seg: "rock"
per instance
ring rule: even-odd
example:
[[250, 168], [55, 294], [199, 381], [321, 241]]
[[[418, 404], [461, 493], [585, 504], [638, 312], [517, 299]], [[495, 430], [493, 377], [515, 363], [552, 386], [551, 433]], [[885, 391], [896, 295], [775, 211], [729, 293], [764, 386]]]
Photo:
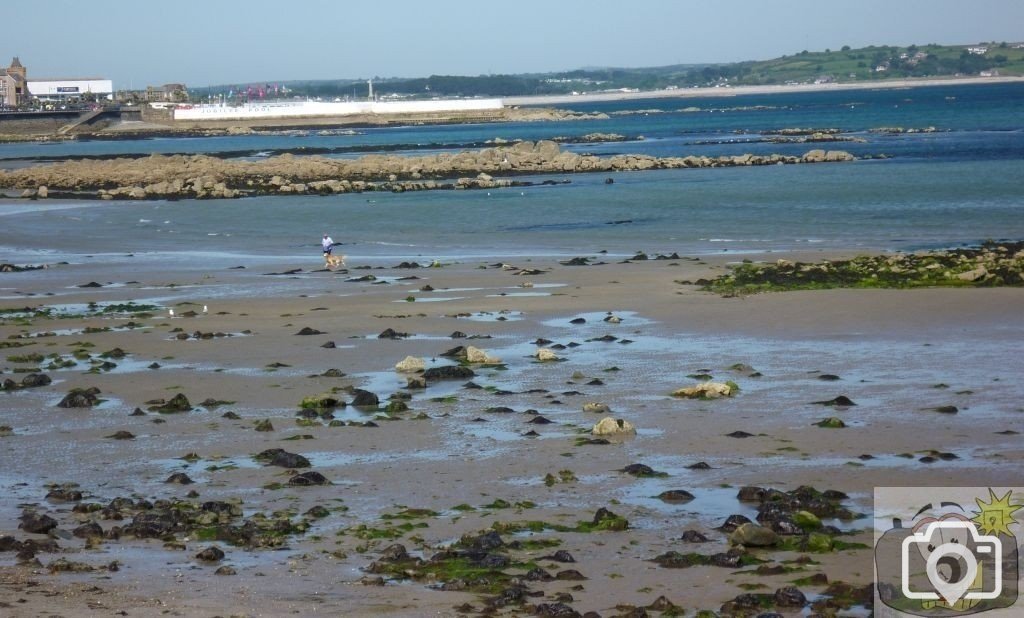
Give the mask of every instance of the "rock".
[[62, 408], [83, 408], [92, 407], [98, 404], [99, 400], [97, 396], [101, 391], [95, 387], [91, 387], [86, 389], [74, 388], [56, 405]]
[[88, 564], [74, 561], [70, 561], [65, 558], [61, 558], [50, 563], [47, 567], [51, 573], [64, 572], [81, 573], [95, 571], [94, 567]]
[[102, 527], [98, 524], [94, 522], [89, 522], [79, 526], [71, 532], [74, 537], [86, 539], [89, 538], [103, 538], [104, 534]]
[[395, 366], [396, 371], [409, 373], [423, 371], [425, 368], [425, 359], [416, 357], [410, 355], [405, 357], [402, 361], [398, 362]]
[[729, 540], [731, 544], [752, 547], [768, 547], [776, 545], [779, 539], [777, 534], [770, 529], [753, 523], [744, 523], [731, 533]]
[[21, 388], [29, 388], [45, 386], [51, 384], [52, 382], [51, 378], [45, 374], [35, 373], [26, 375], [21, 379]]
[[78, 502], [82, 500], [83, 496], [82, 492], [71, 487], [66, 486], [64, 487], [55, 487], [46, 494], [46, 500], [53, 502]]
[[496, 364], [501, 363], [501, 359], [497, 357], [491, 356], [483, 350], [469, 345], [465, 350], [466, 356], [466, 360], [471, 363]]
[[808, 531], [820, 529], [822, 526], [820, 519], [812, 513], [802, 510], [793, 514], [792, 518], [795, 524], [804, 531]]
[[427, 385], [426, 379], [421, 376], [416, 376], [412, 377], [408, 377], [407, 380], [406, 388], [412, 390], [416, 390], [425, 389]]
[[573, 569], [567, 569], [557, 573], [554, 579], [561, 581], [584, 581], [588, 579], [585, 576], [577, 570]]
[[681, 388], [670, 394], [675, 397], [709, 399], [734, 396], [738, 388], [734, 383], [730, 382], [723, 383], [708, 381], [693, 386]]
[[640, 478], [648, 478], [662, 476], [666, 476], [665, 473], [656, 471], [650, 467], [644, 464], [634, 463], [627, 466], [618, 471]]
[[745, 524], [752, 523], [750, 519], [745, 516], [738, 514], [734, 514], [729, 516], [723, 524], [718, 529], [724, 532], [733, 532], [741, 526]]
[[328, 485], [331, 483], [323, 475], [315, 471], [308, 471], [289, 478], [288, 485], [293, 486], [303, 486]]
[[845, 407], [856, 406], [857, 404], [844, 395], [839, 395], [833, 399], [813, 402], [811, 403], [818, 405], [838, 407]]
[[604, 530], [621, 531], [628, 529], [628, 521], [623, 517], [620, 516], [603, 507], [598, 509], [591, 523], [597, 530]]
[[701, 543], [708, 542], [708, 537], [701, 533], [695, 530], [686, 530], [680, 538], [680, 541], [688, 543]]
[[304, 410], [329, 410], [346, 404], [330, 394], [326, 393], [318, 395], [310, 395], [307, 397], [303, 397], [298, 406]]
[[427, 369], [423, 374], [424, 379], [429, 380], [456, 379], [464, 379], [474, 377], [476, 374], [471, 368], [454, 365], [446, 365]]
[[657, 496], [658, 499], [668, 503], [676, 504], [685, 503], [693, 500], [695, 496], [689, 492], [684, 490], [667, 490]]
[[581, 614], [565, 603], [558, 602], [552, 603], [541, 603], [534, 606], [531, 613], [533, 616], [548, 617], [571, 618], [581, 618]]
[[637, 433], [634, 425], [622, 419], [617, 419], [610, 417], [605, 417], [592, 427], [591, 433], [598, 436], [619, 435], [629, 435]]
[[806, 551], [814, 553], [827, 553], [832, 551], [833, 545], [833, 540], [829, 535], [815, 532], [811, 532], [807, 537], [804, 544]]
[[583, 405], [583, 412], [588, 413], [611, 414], [611, 409], [607, 404], [599, 402], [588, 402]]
[[985, 266], [979, 266], [978, 268], [965, 272], [957, 274], [956, 278], [962, 281], [974, 282], [985, 278], [989, 274]]
[[267, 465], [277, 466], [287, 468], [300, 468], [311, 467], [309, 460], [303, 456], [285, 451], [282, 449], [276, 448], [263, 451], [254, 457], [257, 461], [261, 461]]
[[124, 430], [120, 430], [111, 435], [107, 436], [107, 438], [121, 440], [126, 440], [133, 439], [136, 437], [132, 433]]
[[391, 328], [387, 328], [378, 335], [378, 339], [400, 339], [409, 337], [409, 333], [399, 332]]
[[304, 327], [298, 332], [294, 334], [300, 336], [305, 336], [325, 334], [324, 332], [308, 327]]
[[350, 405], [357, 407], [375, 407], [379, 406], [379, 399], [377, 395], [363, 389], [353, 389], [352, 394], [353, 398]]
[[215, 546], [210, 546], [195, 555], [196, 559], [209, 562], [214, 562], [222, 560], [225, 555], [222, 550]]
[[236, 575], [237, 571], [233, 567], [226, 565], [221, 565], [214, 573], [215, 575], [222, 576], [229, 576]]
[[725, 435], [725, 436], [739, 439], [743, 439], [755, 436], [747, 431], [738, 430]]
[[553, 361], [557, 361], [561, 359], [550, 349], [546, 348], [542, 348], [535, 351], [535, 356], [538, 361], [544, 362]]
[[195, 483], [186, 473], [182, 472], [177, 472], [172, 474], [163, 482], [170, 484], [174, 484], [187, 485]]
[[409, 410], [409, 406], [405, 402], [401, 400], [393, 400], [388, 403], [385, 407], [385, 412], [390, 415], [391, 414], [395, 414], [405, 412]]
[[29, 510], [25, 510], [19, 518], [21, 522], [18, 527], [28, 533], [39, 534], [45, 534], [56, 528], [58, 523], [55, 519], [45, 514]]
[[737, 500], [744, 502], [763, 502], [767, 490], [763, 488], [755, 486], [744, 486], [739, 489], [737, 496]]
[[394, 563], [406, 562], [409, 558], [406, 547], [401, 544], [395, 543], [385, 548], [382, 552], [379, 560], [383, 562]]
[[160, 405], [156, 405], [149, 407], [150, 411], [154, 411], [163, 414], [186, 412], [191, 410], [192, 406], [187, 398], [184, 394], [179, 393], [169, 401]]
[[826, 152], [821, 149], [813, 149], [804, 154], [801, 158], [803, 162], [824, 162], [826, 159]]
[[775, 590], [775, 605], [782, 608], [801, 608], [807, 605], [807, 599], [797, 586], [786, 586]]
[[837, 417], [828, 417], [814, 424], [822, 428], [845, 428], [846, 426], [844, 421]]

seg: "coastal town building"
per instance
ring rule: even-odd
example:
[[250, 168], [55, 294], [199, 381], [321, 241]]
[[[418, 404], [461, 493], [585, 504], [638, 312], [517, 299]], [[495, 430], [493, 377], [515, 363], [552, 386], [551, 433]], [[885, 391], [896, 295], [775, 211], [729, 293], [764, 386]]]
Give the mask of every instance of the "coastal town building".
[[0, 68], [0, 106], [12, 108], [19, 106], [26, 100], [28, 95], [27, 80], [27, 70], [16, 55], [7, 69]]
[[188, 101], [189, 97], [187, 89], [185, 85], [180, 83], [170, 83], [159, 86], [147, 86], [145, 96], [145, 100], [149, 102], [183, 102]]
[[48, 79], [29, 80], [28, 89], [32, 97], [44, 101], [64, 101], [90, 99], [113, 99], [113, 86], [111, 80], [100, 78], [52, 78]]

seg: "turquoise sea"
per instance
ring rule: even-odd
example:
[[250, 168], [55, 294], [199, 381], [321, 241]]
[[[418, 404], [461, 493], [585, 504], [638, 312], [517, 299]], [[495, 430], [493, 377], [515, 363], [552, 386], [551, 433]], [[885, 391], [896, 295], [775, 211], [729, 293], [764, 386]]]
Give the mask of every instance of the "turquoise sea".
[[[564, 145], [575, 151], [601, 154], [634, 153], [669, 156], [763, 153], [800, 154], [816, 147], [847, 150], [860, 157], [886, 155], [845, 164], [615, 173], [614, 184], [605, 184], [606, 175], [542, 176], [531, 180], [570, 180], [568, 184], [487, 191], [442, 191], [399, 194], [372, 193], [322, 197], [264, 197], [224, 201], [77, 203], [0, 201], [0, 261], [80, 260], [86, 254], [117, 261], [125, 253], [188, 262], [196, 258], [234, 263], [246, 257], [289, 260], [317, 254], [320, 234], [328, 231], [355, 260], [491, 258], [635, 252], [744, 253], [798, 249], [911, 250], [953, 246], [995, 238], [1024, 238], [1024, 83], [831, 92], [624, 101], [561, 107], [609, 114], [608, 120], [357, 129], [356, 134], [321, 135], [318, 130], [228, 137], [0, 145], [0, 167], [10, 168], [76, 156], [163, 153], [227, 153], [221, 156], [258, 158], [303, 148], [328, 156], [347, 157], [373, 152], [411, 155], [480, 146], [488, 140], [575, 137], [597, 132], [625, 134], [627, 142]], [[861, 141], [819, 144], [767, 143], [765, 131], [792, 128], [836, 128]], [[881, 127], [934, 128], [931, 132], [882, 133], [870, 131]]]

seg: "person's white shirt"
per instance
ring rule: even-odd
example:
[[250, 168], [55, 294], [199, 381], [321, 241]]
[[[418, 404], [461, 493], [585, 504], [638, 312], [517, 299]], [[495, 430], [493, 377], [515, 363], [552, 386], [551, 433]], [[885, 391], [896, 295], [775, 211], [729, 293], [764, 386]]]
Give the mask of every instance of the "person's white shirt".
[[322, 247], [325, 252], [330, 248], [331, 248], [334, 242], [330, 236], [325, 236], [322, 241]]

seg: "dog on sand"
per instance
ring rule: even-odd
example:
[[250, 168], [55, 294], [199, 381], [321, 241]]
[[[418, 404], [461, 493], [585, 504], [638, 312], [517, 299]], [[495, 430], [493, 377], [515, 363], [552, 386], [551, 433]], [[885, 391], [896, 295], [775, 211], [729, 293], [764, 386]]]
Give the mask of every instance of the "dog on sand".
[[328, 253], [323, 254], [326, 268], [331, 269], [337, 268], [345, 266], [345, 255], [336, 255]]

